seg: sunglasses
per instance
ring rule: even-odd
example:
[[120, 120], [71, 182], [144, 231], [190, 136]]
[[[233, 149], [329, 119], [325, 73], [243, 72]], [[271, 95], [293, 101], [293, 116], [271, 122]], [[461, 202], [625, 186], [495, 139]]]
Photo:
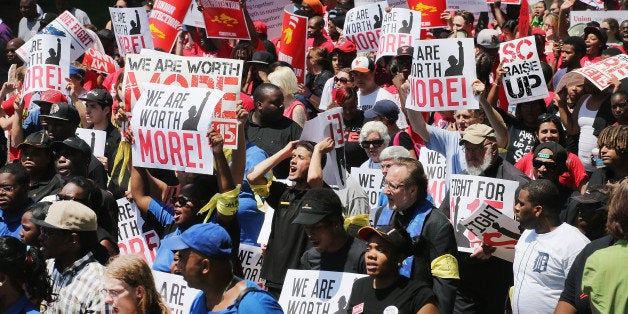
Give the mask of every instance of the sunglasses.
[[545, 166], [545, 167], [548, 171], [552, 171], [557, 169], [557, 164], [554, 162], [546, 162], [537, 160], [533, 160], [533, 166], [536, 168], [540, 168], [541, 166]]
[[364, 141], [360, 143], [361, 147], [366, 149], [371, 147], [371, 145], [376, 148], [377, 148], [381, 147], [384, 143], [384, 139], [380, 139], [378, 140]]
[[336, 83], [340, 82], [345, 84], [352, 81], [348, 79], [343, 77], [339, 78], [338, 77], [334, 77], [334, 82]]
[[189, 203], [193, 203], [193, 202], [190, 198], [183, 196], [173, 196], [171, 199], [171, 203], [172, 205], [176, 205], [177, 203], [182, 206], [184, 206], [188, 204]]

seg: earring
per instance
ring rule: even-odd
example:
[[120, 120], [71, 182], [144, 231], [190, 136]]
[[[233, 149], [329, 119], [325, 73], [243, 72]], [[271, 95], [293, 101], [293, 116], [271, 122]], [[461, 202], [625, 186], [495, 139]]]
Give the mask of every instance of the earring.
[[3, 285], [3, 282], [0, 282], [0, 287], [4, 286]]

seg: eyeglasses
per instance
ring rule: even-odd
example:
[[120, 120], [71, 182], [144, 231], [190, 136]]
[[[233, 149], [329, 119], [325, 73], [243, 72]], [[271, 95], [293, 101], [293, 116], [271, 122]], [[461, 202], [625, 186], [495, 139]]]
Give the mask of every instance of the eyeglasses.
[[383, 187], [385, 188], [387, 187], [392, 190], [396, 190], [404, 186], [405, 186], [405, 184], [401, 184], [395, 185], [389, 182], [385, 181], [384, 180]]
[[126, 291], [125, 289], [118, 290], [108, 289], [102, 289], [101, 292], [103, 295], [108, 296], [114, 299], [117, 298], [118, 298], [118, 296]]
[[0, 187], [0, 191], [4, 192], [9, 193], [14, 191], [16, 187], [13, 185], [1, 185]]
[[536, 168], [540, 168], [541, 166], [545, 166], [545, 167], [548, 171], [552, 171], [557, 169], [557, 164], [554, 162], [547, 162], [538, 160], [534, 159], [536, 160], [533, 160], [533, 166]]
[[59, 201], [73, 201], [75, 200], [74, 197], [67, 195], [60, 194], [56, 194], [56, 200]]
[[185, 196], [173, 196], [171, 199], [171, 203], [172, 205], [176, 205], [177, 203], [181, 206], [185, 206], [189, 203], [193, 203], [194, 202], [187, 197]]
[[378, 148], [380, 147], [384, 144], [384, 140], [382, 139], [377, 140], [365, 141], [364, 141], [360, 143], [361, 147], [365, 149], [367, 149], [371, 147], [371, 144], [374, 148]]
[[337, 83], [339, 82], [345, 84], [349, 82], [352, 82], [352, 80], [342, 77], [338, 78], [340, 77], [334, 77], [334, 82]]

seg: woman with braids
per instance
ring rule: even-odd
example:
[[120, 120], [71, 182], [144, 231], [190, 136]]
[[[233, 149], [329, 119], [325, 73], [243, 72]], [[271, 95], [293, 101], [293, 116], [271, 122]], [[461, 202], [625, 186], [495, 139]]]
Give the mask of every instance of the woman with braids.
[[39, 252], [37, 248], [25, 245], [16, 238], [9, 236], [2, 236], [0, 239], [0, 313], [23, 313], [28, 314], [39, 313], [39, 303], [43, 300], [52, 301], [52, 289], [46, 269], [45, 260]]
[[611, 126], [603, 129], [598, 138], [597, 145], [599, 149], [599, 154], [605, 167], [596, 169], [592, 174], [588, 187], [589, 189], [595, 187], [608, 183], [614, 183], [619, 182], [628, 176], [628, 125], [620, 125], [616, 126]]
[[115, 313], [135, 313], [139, 314], [156, 313], [164, 313], [169, 314], [170, 310], [161, 299], [161, 297], [156, 288], [150, 267], [142, 258], [136, 255], [120, 255], [111, 259], [105, 270], [105, 302], [109, 304]]

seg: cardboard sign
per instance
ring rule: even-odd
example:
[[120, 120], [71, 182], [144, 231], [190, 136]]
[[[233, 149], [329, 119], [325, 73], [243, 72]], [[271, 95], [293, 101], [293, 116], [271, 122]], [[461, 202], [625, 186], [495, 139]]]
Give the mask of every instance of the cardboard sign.
[[173, 314], [177, 314], [190, 313], [190, 309], [193, 302], [196, 297], [201, 291], [193, 288], [190, 288], [182, 276], [158, 271], [152, 271], [155, 282], [155, 285], [157, 290], [161, 296], [163, 301], [167, 304]]
[[438, 0], [407, 0], [407, 4], [410, 9], [421, 12], [421, 28], [434, 28], [447, 27], [448, 25], [446, 21], [440, 18], [441, 13], [446, 10], [446, 1]]
[[121, 254], [135, 254], [141, 256], [149, 265], [153, 265], [160, 241], [159, 237], [154, 230], [144, 230], [144, 221], [141, 216], [140, 212], [135, 203], [131, 203], [125, 198], [117, 199], [118, 211], [118, 246]]
[[534, 35], [501, 43], [499, 50], [500, 59], [503, 69], [508, 72], [504, 75], [503, 81], [508, 101], [510, 104], [527, 102], [548, 97], [549, 93], [542, 70], [540, 61], [536, 47]]
[[462, 222], [472, 215], [478, 209], [483, 202], [498, 210], [508, 217], [514, 217], [513, 209], [515, 198], [515, 193], [520, 183], [514, 181], [476, 176], [452, 174], [450, 184], [450, 221], [453, 225], [459, 252], [473, 252], [475, 248], [480, 247], [482, 243], [482, 239], [477, 237], [472, 233], [468, 231]]
[[346, 313], [347, 308], [339, 308], [339, 304], [347, 305], [350, 296], [354, 281], [367, 275], [362, 274], [322, 271], [288, 269], [279, 300], [279, 303], [285, 313]]
[[288, 5], [284, 11], [281, 38], [280, 42], [278, 44], [278, 61], [283, 61], [288, 63], [292, 66], [299, 83], [304, 83], [305, 77], [305, 61], [307, 41], [307, 24], [308, 18], [303, 16], [296, 15], [292, 11], [288, 11], [291, 5]]
[[95, 71], [100, 73], [109, 74], [113, 73], [119, 69], [119, 65], [112, 57], [93, 48], [88, 48], [84, 55], [82, 64], [91, 69]]
[[468, 11], [473, 13], [478, 12], [485, 12], [489, 11], [486, 0], [447, 0], [447, 10], [455, 11], [459, 11], [463, 10]]
[[435, 206], [438, 207], [441, 205], [447, 190], [446, 158], [442, 154], [424, 147], [421, 147], [419, 159], [423, 167], [428, 179], [428, 193], [432, 196]]
[[365, 5], [351, 9], [347, 13], [345, 21], [344, 30], [345, 38], [354, 43], [358, 52], [372, 52], [378, 50], [379, 41], [385, 11], [388, 5], [387, 1], [381, 1], [379, 2]]
[[[502, 6], [503, 5], [510, 4], [515, 5], [519, 5], [521, 4], [521, 0], [504, 0], [506, 1], [501, 1]], [[496, 2], [493, 0], [487, 0], [486, 3], [489, 4]], [[531, 4], [530, 1], [529, 4]]]
[[[93, 38], [84, 27], [80, 21], [67, 11], [65, 11], [38, 33], [40, 34], [47, 34], [62, 37], [70, 38], [70, 53], [69, 55], [70, 61], [78, 59], [86, 50], [88, 48], [93, 46], [97, 38]], [[16, 53], [24, 62], [28, 63], [30, 47], [32, 46], [32, 41], [36, 40], [37, 36], [36, 34], [17, 50]]]
[[183, 21], [183, 24], [199, 28], [205, 28], [205, 23], [202, 12], [199, 10], [196, 1], [191, 1], [190, 7], [186, 14], [186, 15]]
[[65, 91], [65, 87], [67, 83], [65, 79], [69, 77], [70, 55], [70, 41], [68, 38], [51, 35], [38, 34], [29, 41], [28, 52], [28, 58], [26, 62], [28, 66], [24, 77], [23, 90], [25, 94], [30, 92], [50, 90]]
[[570, 27], [579, 24], [585, 24], [590, 22], [595, 21], [601, 24], [605, 18], [613, 18], [617, 20], [620, 25], [623, 21], [628, 19], [628, 11], [618, 10], [596, 11], [586, 10], [588, 11], [578, 11], [570, 10], [569, 15]]
[[[598, 10], [603, 10], [604, 8], [604, 1], [602, 0], [579, 0], [582, 2], [597, 9]], [[621, 22], [622, 21], [618, 22], [621, 23]]]
[[508, 217], [498, 210], [482, 202], [480, 207], [470, 216], [461, 223], [485, 244], [495, 247], [496, 249], [493, 255], [502, 259], [512, 262], [514, 261], [515, 246], [520, 236], [520, 232], [518, 228], [519, 223]]
[[94, 156], [104, 156], [104, 151], [106, 140], [106, 132], [101, 130], [88, 129], [82, 128], [77, 128], [76, 135], [83, 140], [89, 145], [92, 150]]
[[179, 28], [190, 6], [191, 0], [156, 0], [155, 2], [148, 21], [150, 26], [150, 30], [155, 49], [156, 48], [160, 48], [166, 52], [170, 52], [175, 43]]
[[137, 7], [133, 8], [109, 8], [111, 19], [112, 27], [114, 31], [120, 55], [124, 56], [129, 53], [138, 54], [143, 48], [154, 48], [149, 25], [148, 17], [143, 7]]
[[381, 36], [379, 40], [377, 58], [384, 56], [397, 56], [397, 49], [402, 46], [416, 46], [420, 38], [421, 15], [419, 12], [407, 9], [397, 8], [393, 8], [390, 12], [385, 14], [381, 31]]
[[359, 184], [366, 193], [368, 198], [369, 208], [373, 208], [377, 207], [378, 202], [380, 194], [382, 191], [382, 183], [384, 178], [382, 173], [380, 169], [368, 169], [355, 167], [351, 167], [351, 172], [352, 176], [357, 180]]
[[306, 121], [300, 139], [311, 141], [317, 143], [328, 137], [334, 139], [334, 149], [327, 153], [327, 161], [323, 170], [323, 179], [328, 185], [337, 186], [344, 189], [346, 178], [346, 164], [344, 150], [344, 128], [342, 116], [342, 108], [338, 107], [327, 110], [319, 114], [316, 118]]
[[132, 146], [132, 158], [134, 166], [165, 169], [207, 174], [213, 174], [213, 155], [209, 140], [206, 135], [211, 123], [211, 114], [223, 95], [221, 91], [202, 88], [183, 88], [164, 85], [147, 83], [144, 92], [134, 107], [131, 122], [135, 142]]
[[243, 11], [238, 1], [230, 0], [198, 0], [203, 7], [203, 15], [206, 27], [206, 31], [207, 37], [213, 38], [242, 39], [249, 40], [250, 36]]
[[479, 108], [479, 102], [477, 97], [473, 95], [472, 84], [476, 77], [474, 50], [474, 41], [472, 37], [462, 39], [440, 39], [419, 41], [419, 45], [414, 47], [414, 55], [410, 78], [410, 96], [406, 105], [408, 109], [419, 111], [436, 111]]
[[257, 283], [261, 288], [264, 287], [265, 279], [260, 278], [262, 262], [263, 262], [262, 252], [260, 247], [241, 243], [239, 249], [239, 260], [243, 268], [244, 279], [246, 279]]
[[[588, 66], [573, 70], [573, 72], [581, 74], [594, 84], [598, 89], [603, 90], [612, 84], [611, 83], [613, 78], [620, 80], [628, 76], [628, 55], [621, 54], [616, 56], [609, 58]], [[564, 85], [559, 83], [556, 90], [560, 90]]]

